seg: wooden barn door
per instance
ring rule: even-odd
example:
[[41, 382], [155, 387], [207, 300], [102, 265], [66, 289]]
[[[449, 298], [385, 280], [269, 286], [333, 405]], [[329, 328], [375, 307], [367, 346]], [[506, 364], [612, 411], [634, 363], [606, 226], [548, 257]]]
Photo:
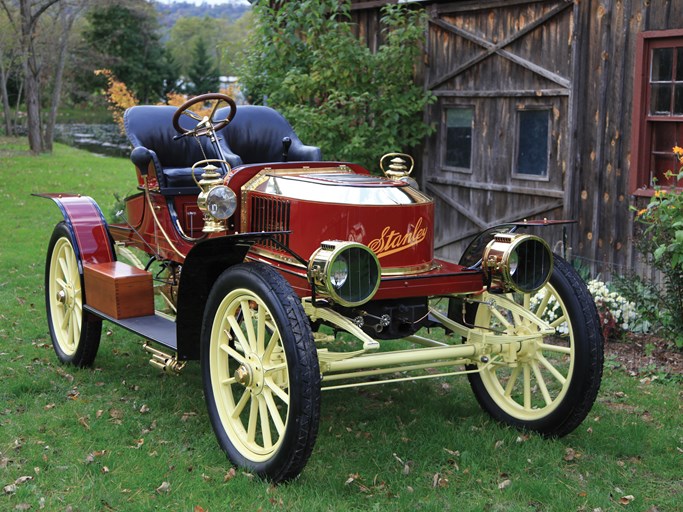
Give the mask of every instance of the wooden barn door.
[[565, 200], [566, 165], [570, 141], [573, 37], [573, 2], [563, 0], [548, 1], [495, 1], [436, 3], [431, 6], [427, 50], [426, 83], [439, 100], [428, 109], [427, 117], [438, 129], [425, 146], [423, 184], [428, 194], [435, 198], [436, 208], [435, 247], [439, 256], [456, 261], [472, 235], [495, 224], [522, 219], [561, 218]]

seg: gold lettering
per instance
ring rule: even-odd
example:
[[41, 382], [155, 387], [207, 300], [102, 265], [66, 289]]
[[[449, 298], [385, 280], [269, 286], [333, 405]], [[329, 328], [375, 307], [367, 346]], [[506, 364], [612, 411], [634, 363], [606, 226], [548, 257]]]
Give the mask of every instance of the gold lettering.
[[427, 228], [423, 226], [423, 219], [421, 216], [411, 230], [410, 226], [407, 232], [403, 234], [387, 226], [383, 229], [380, 237], [373, 240], [367, 246], [376, 254], [378, 258], [399, 252], [422, 242], [427, 237]]

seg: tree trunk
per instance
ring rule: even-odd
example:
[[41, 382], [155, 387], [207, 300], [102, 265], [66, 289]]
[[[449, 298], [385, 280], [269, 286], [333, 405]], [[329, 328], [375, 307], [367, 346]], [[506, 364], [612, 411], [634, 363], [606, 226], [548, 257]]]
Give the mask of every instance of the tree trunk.
[[62, 22], [61, 32], [59, 42], [59, 54], [54, 77], [54, 81], [51, 102], [45, 131], [44, 144], [46, 151], [52, 151], [54, 136], [54, 130], [58, 108], [60, 103], [64, 69], [66, 61], [69, 38], [70, 32], [76, 17], [80, 10], [74, 11], [70, 14], [65, 10], [60, 11], [59, 18]]
[[3, 56], [0, 50], [0, 96], [2, 96], [5, 129], [5, 133], [8, 137], [14, 135], [11, 114], [7, 89], [7, 80], [8, 78], [2, 58]]

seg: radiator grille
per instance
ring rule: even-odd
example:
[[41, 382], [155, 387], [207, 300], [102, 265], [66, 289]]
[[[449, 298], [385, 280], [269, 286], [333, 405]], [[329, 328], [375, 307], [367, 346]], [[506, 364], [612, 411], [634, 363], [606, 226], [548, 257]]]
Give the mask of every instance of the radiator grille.
[[[273, 231], [289, 231], [290, 227], [290, 201], [284, 199], [251, 195], [251, 211], [250, 232]], [[281, 233], [272, 237], [285, 246], [289, 246], [289, 233]], [[261, 240], [255, 245], [276, 249], [277, 245], [270, 240]]]

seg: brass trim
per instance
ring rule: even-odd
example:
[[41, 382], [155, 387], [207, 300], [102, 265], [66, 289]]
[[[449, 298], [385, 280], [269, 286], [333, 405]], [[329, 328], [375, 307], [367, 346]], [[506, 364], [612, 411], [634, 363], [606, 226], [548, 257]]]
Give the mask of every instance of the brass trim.
[[[155, 206], [152, 204], [148, 189], [146, 193], [147, 202], [153, 217], [156, 225], [170, 246], [180, 257], [184, 259], [185, 257], [177, 248], [170, 239], [166, 232], [159, 221], [157, 216], [155, 212]], [[157, 242], [157, 250], [159, 249]]]

